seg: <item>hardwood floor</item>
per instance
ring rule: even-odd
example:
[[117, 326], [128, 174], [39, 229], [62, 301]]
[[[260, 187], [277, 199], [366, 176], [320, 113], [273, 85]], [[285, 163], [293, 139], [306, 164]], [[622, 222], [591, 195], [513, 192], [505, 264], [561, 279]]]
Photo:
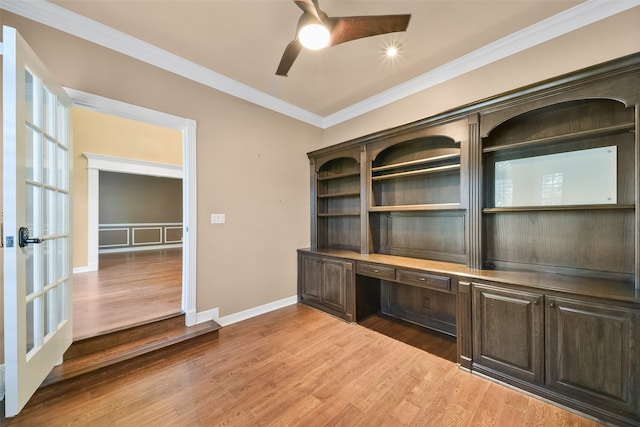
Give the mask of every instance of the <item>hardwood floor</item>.
[[[349, 324], [303, 305], [295, 305], [222, 328], [217, 340], [179, 347], [158, 356], [144, 358], [122, 370], [111, 370], [66, 384], [64, 388], [49, 387], [41, 389], [21, 414], [10, 420], [0, 418], [2, 426], [220, 426], [503, 426], [597, 426], [594, 422], [500, 385], [460, 370], [455, 363], [360, 325]], [[380, 316], [367, 320], [378, 328], [390, 330], [399, 326]], [[446, 347], [444, 340], [436, 347]], [[418, 330], [409, 333], [418, 336]]]
[[74, 339], [85, 338], [160, 317], [181, 312], [182, 282], [182, 248], [160, 250], [105, 254], [100, 255], [100, 271], [74, 274], [73, 315], [73, 331]]
[[445, 334], [398, 319], [393, 317], [378, 313], [370, 316], [358, 322], [361, 325], [367, 328], [383, 334], [430, 353], [455, 363], [457, 360], [457, 343], [456, 338]]

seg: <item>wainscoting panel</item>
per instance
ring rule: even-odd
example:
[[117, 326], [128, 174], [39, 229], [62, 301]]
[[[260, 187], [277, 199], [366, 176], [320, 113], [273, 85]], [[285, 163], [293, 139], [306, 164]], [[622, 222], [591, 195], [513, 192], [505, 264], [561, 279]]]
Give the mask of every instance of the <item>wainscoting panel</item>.
[[167, 247], [182, 247], [183, 227], [181, 223], [133, 223], [131, 224], [99, 224], [99, 253], [120, 252], [131, 250], [152, 249], [159, 249]]

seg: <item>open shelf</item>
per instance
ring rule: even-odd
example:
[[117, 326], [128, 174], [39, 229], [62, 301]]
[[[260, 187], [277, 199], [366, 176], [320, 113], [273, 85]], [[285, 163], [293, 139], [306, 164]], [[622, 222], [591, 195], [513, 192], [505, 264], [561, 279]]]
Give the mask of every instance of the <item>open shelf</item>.
[[317, 216], [320, 217], [348, 217], [359, 217], [361, 213], [357, 212], [346, 212], [342, 213], [318, 213]]
[[612, 204], [610, 205], [560, 205], [538, 206], [507, 207], [491, 208], [485, 208], [481, 211], [486, 214], [512, 212], [524, 212], [547, 211], [568, 211], [591, 210], [622, 210], [635, 209], [635, 205], [620, 205]]
[[389, 179], [401, 178], [405, 177], [416, 176], [434, 173], [451, 171], [460, 169], [460, 164], [454, 164], [452, 165], [446, 165], [429, 168], [414, 170], [410, 171], [393, 173], [389, 174], [374, 176], [372, 177], [372, 181], [379, 181]]
[[446, 160], [460, 158], [460, 156], [457, 152], [453, 154], [448, 154], [426, 158], [386, 165], [377, 167], [373, 167], [371, 170], [373, 173], [387, 170], [403, 168], [434, 163], [440, 162]]
[[317, 180], [320, 181], [326, 181], [330, 180], [346, 178], [351, 177], [357, 177], [361, 174], [358, 172], [350, 172], [346, 173], [342, 173], [333, 175], [322, 176], [318, 176]]
[[516, 149], [553, 143], [566, 142], [583, 139], [599, 137], [620, 133], [633, 131], [635, 128], [634, 122], [597, 128], [584, 131], [575, 132], [548, 137], [529, 140], [501, 145], [489, 146], [482, 149], [483, 153], [495, 152], [499, 151]]
[[361, 196], [359, 191], [357, 192], [342, 192], [338, 193], [322, 194], [318, 194], [317, 198], [321, 199], [328, 198], [332, 198], [353, 197], [357, 197]]
[[[482, 211], [483, 261], [500, 269], [520, 269], [543, 272], [550, 271], [579, 276], [595, 271], [602, 277], [614, 279], [634, 276], [636, 199], [635, 182], [634, 111], [618, 101], [610, 99], [593, 98], [568, 101], [528, 111], [501, 122], [483, 140], [484, 207]], [[535, 205], [544, 197], [557, 198], [555, 204]], [[499, 193], [514, 201], [502, 206], [497, 202]], [[498, 175], [498, 162], [504, 168], [509, 167], [509, 174]], [[528, 168], [517, 169], [515, 162], [528, 161]], [[603, 171], [608, 174], [601, 176], [596, 173]], [[606, 151], [596, 154], [597, 149]]]
[[464, 187], [461, 170], [466, 161], [463, 149], [467, 142], [459, 137], [468, 135], [468, 123], [463, 120], [433, 130], [431, 135], [387, 144], [371, 152], [369, 159], [371, 163], [370, 176], [370, 194], [367, 219], [372, 253], [459, 263], [466, 263], [465, 228], [466, 205], [462, 193]]
[[427, 211], [450, 210], [457, 210], [461, 209], [461, 203], [443, 203], [441, 204], [430, 204], [408, 205], [382, 206], [375, 206], [369, 207], [369, 212], [389, 212], [412, 211]]

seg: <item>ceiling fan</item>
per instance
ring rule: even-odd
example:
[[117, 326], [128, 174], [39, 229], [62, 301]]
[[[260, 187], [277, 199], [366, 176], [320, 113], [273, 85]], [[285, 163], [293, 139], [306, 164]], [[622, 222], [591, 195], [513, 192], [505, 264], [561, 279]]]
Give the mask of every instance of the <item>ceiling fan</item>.
[[293, 0], [303, 13], [298, 22], [296, 36], [286, 47], [275, 75], [286, 76], [303, 47], [314, 50], [362, 38], [395, 32], [406, 31], [411, 15], [407, 14], [403, 15], [358, 16], [344, 17], [330, 17], [319, 8], [318, 0]]

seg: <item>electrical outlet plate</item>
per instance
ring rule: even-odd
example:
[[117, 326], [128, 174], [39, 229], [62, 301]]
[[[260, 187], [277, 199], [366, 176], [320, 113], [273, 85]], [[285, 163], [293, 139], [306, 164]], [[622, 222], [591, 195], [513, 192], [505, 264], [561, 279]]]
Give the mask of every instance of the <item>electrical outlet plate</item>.
[[211, 216], [211, 224], [224, 224], [226, 220], [225, 215], [226, 214], [218, 214], [212, 213]]

